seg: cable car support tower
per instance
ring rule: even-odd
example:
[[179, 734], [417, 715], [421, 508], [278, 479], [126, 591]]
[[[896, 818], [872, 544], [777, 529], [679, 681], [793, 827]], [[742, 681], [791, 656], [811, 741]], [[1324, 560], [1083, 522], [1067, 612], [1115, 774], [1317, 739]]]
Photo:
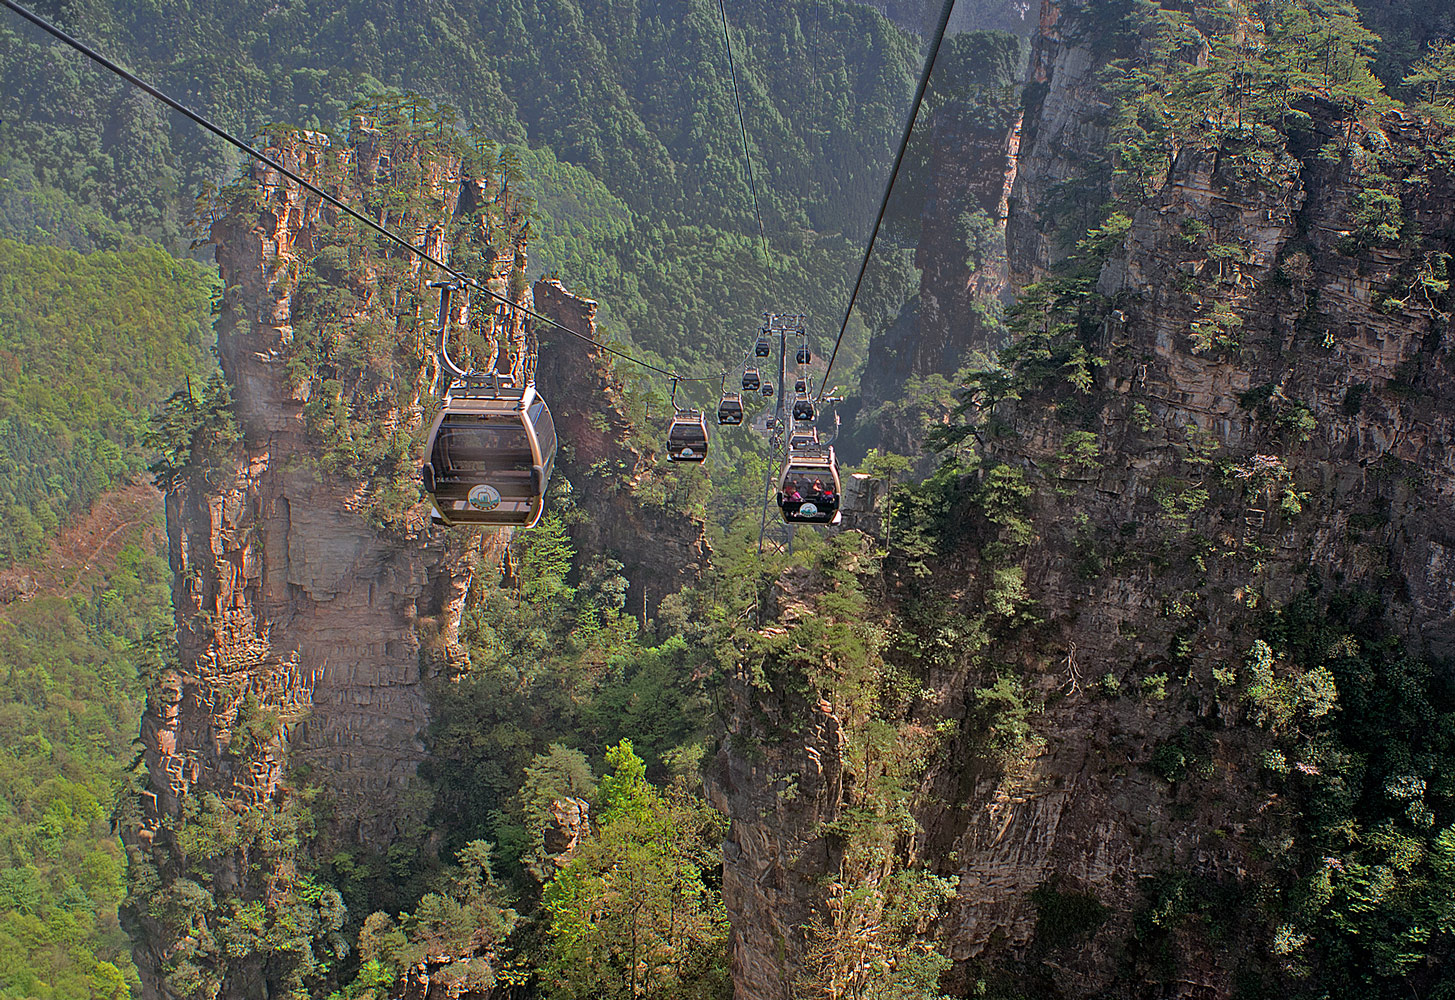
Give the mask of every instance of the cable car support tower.
[[784, 401], [788, 394], [787, 387], [792, 384], [788, 377], [788, 355], [786, 347], [789, 333], [793, 333], [798, 343], [804, 340], [806, 318], [804, 314], [783, 314], [764, 312], [760, 336], [771, 338], [776, 334], [779, 365], [778, 388], [774, 414], [769, 424], [770, 453], [775, 455], [766, 475], [763, 489], [765, 500], [763, 504], [757, 554], [762, 555], [766, 543], [771, 544], [776, 552], [791, 554], [796, 526], [774, 519], [772, 532], [768, 530], [768, 515], [769, 504], [766, 499], [772, 490], [776, 474], [777, 455], [787, 448], [787, 433], [790, 429]]

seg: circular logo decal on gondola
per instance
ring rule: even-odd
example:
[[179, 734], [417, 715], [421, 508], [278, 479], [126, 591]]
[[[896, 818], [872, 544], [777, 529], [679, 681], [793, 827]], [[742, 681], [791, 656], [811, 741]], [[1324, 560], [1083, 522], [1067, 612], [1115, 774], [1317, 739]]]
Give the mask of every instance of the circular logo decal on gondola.
[[814, 503], [808, 502], [803, 502], [799, 508], [799, 514], [806, 516], [813, 516], [819, 513], [818, 507]]
[[501, 494], [490, 485], [481, 484], [472, 487], [468, 494], [468, 502], [471, 507], [478, 510], [487, 511], [494, 510], [501, 503]]
[[695, 456], [694, 450], [690, 447], [684, 447], [680, 454], [682, 458], [691, 458]]

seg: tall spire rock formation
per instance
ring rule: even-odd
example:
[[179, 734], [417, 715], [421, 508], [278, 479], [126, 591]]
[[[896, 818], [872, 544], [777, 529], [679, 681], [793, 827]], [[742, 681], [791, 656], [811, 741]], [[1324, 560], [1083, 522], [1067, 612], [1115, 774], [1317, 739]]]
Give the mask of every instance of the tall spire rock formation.
[[[432, 530], [414, 478], [419, 428], [426, 422], [435, 377], [429, 333], [437, 306], [430, 269], [415, 256], [383, 249], [349, 220], [270, 168], [258, 166], [229, 195], [211, 230], [226, 291], [217, 330], [222, 374], [200, 403], [189, 398], [178, 412], [191, 444], [164, 476], [180, 659], [155, 679], [140, 734], [149, 778], [127, 837], [134, 871], [130, 915], [147, 997], [178, 996], [201, 984], [223, 997], [257, 997], [280, 984], [306, 986], [313, 967], [334, 948], [342, 913], [337, 894], [315, 885], [278, 838], [301, 840], [319, 819], [334, 843], [385, 847], [419, 819], [428, 805], [415, 776], [429, 713], [424, 681], [465, 667], [456, 633], [476, 562], [499, 560], [509, 534]], [[475, 249], [490, 285], [524, 307], [532, 302], [524, 271], [524, 232], [490, 171], [469, 172], [442, 140], [360, 119], [346, 145], [307, 131], [274, 136], [269, 154], [439, 256], [463, 245]], [[273, 940], [237, 964], [227, 960], [226, 935], [243, 933], [227, 910], [248, 900], [262, 907], [249, 933]], [[504, 344], [523, 342], [523, 316], [506, 310], [481, 310], [488, 337]], [[216, 897], [187, 890], [210, 883]]]

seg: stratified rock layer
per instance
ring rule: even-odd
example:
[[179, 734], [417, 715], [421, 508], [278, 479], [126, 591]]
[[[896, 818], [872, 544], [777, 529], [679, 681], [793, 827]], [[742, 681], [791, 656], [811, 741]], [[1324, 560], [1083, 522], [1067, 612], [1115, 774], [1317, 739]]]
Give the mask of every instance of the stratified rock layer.
[[[188, 802], [210, 792], [237, 809], [267, 804], [286, 787], [286, 770], [307, 767], [308, 783], [321, 791], [335, 838], [376, 848], [390, 843], [423, 803], [408, 795], [424, 750], [420, 735], [429, 718], [423, 676], [447, 661], [470, 579], [471, 553], [500, 543], [490, 536], [429, 530], [422, 502], [408, 513], [403, 529], [383, 529], [370, 516], [368, 483], [322, 472], [305, 426], [306, 391], [288, 371], [297, 267], [322, 245], [320, 230], [337, 220], [316, 198], [264, 167], [256, 168], [257, 213], [228, 215], [214, 226], [218, 263], [227, 290], [218, 327], [220, 364], [233, 390], [242, 443], [234, 466], [183, 477], [167, 492], [166, 509], [180, 650], [179, 668], [163, 676], [143, 718], [141, 736], [150, 778], [133, 844], [149, 853], [166, 880], [183, 859], [170, 829]], [[356, 147], [332, 150], [325, 138], [305, 133], [279, 142], [270, 152], [291, 169], [349, 188], [375, 176], [381, 156], [404, 157], [366, 132]], [[427, 249], [438, 255], [462, 184], [457, 162], [425, 161], [425, 184], [437, 193], [433, 217], [410, 219]], [[148, 997], [167, 995], [160, 976], [173, 942], [164, 928], [144, 918], [136, 950]], [[232, 741], [245, 702], [279, 718], [283, 728], [261, 746], [239, 749]], [[392, 418], [406, 427], [419, 427], [430, 374], [421, 335], [416, 332], [415, 406]], [[416, 289], [406, 331], [429, 326], [427, 274], [413, 261], [403, 283]], [[240, 975], [228, 980], [229, 995], [241, 996], [260, 984]], [[237, 884], [252, 878], [246, 870], [225, 873], [218, 885]]]

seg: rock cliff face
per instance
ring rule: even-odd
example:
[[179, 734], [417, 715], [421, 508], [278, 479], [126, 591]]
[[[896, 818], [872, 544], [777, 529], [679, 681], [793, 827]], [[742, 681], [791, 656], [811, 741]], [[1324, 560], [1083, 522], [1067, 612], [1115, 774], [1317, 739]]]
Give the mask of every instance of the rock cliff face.
[[[603, 555], [620, 561], [629, 584], [627, 609], [633, 613], [650, 615], [662, 598], [701, 576], [711, 559], [704, 519], [674, 503], [672, 485], [686, 477], [677, 471], [662, 473], [654, 469], [655, 450], [635, 441], [629, 421], [625, 386], [608, 353], [542, 324], [535, 329], [543, 349], [536, 379], [552, 407], [559, 436], [566, 444], [558, 461], [562, 474], [572, 483], [578, 504], [589, 516], [571, 530], [578, 551]], [[570, 295], [557, 281], [537, 281], [533, 295], [537, 311], [589, 340], [596, 341], [595, 302]], [[660, 504], [644, 502], [650, 484], [662, 484], [666, 501]]]
[[[1259, 838], [1278, 835], [1278, 802], [1257, 779], [1265, 737], [1213, 671], [1245, 662], [1259, 608], [1278, 607], [1310, 586], [1360, 586], [1380, 594], [1407, 640], [1440, 656], [1455, 650], [1455, 538], [1455, 412], [1447, 299], [1438, 279], [1442, 256], [1455, 250], [1455, 178], [1422, 154], [1426, 126], [1394, 113], [1366, 126], [1340, 121], [1332, 107], [1306, 105], [1312, 123], [1256, 176], [1239, 156], [1185, 149], [1102, 268], [1095, 290], [1109, 302], [1096, 351], [1105, 361], [1090, 392], [1013, 410], [1010, 433], [985, 435], [983, 455], [1025, 476], [1031, 537], [1007, 563], [981, 552], [985, 528], [967, 520], [963, 545], [933, 567], [954, 628], [984, 621], [1001, 573], [1018, 574], [1038, 627], [992, 629], [988, 655], [925, 667], [926, 699], [913, 713], [927, 723], [954, 719], [960, 734], [927, 773], [917, 801], [915, 850], [934, 871], [959, 877], [957, 894], [937, 929], [943, 951], [957, 963], [952, 985], [969, 987], [979, 963], [1024, 959], [1037, 941], [1037, 887], [1094, 897], [1110, 909], [1106, 927], [1078, 947], [1057, 952], [1053, 987], [1066, 997], [1102, 995], [1117, 976], [1117, 948], [1150, 878], [1174, 870], [1230, 884], [1271, 864]], [[761, 757], [723, 750], [723, 786], [758, 790], [723, 799], [733, 819], [724, 881], [734, 922], [738, 998], [783, 997], [803, 955], [785, 929], [822, 904], [815, 880], [835, 859], [801, 849], [855, 779], [853, 765], [816, 734]], [[1046, 2], [1035, 47], [1008, 224], [1008, 272], [1016, 288], [1045, 276], [1072, 249], [1063, 238], [1098, 221], [1082, 210], [1104, 202], [1089, 168], [1104, 141], [1098, 55], [1086, 33]], [[1318, 155], [1330, 140], [1367, 128], [1370, 146], [1387, 149], [1414, 240], [1392, 246], [1361, 236], [1354, 206], [1373, 180], [1352, 155], [1335, 162]], [[986, 760], [983, 693], [1009, 663], [1040, 713], [1014, 762]], [[1239, 955], [1193, 934], [1175, 942], [1184, 979], [1167, 996], [1234, 996]], [[1205, 719], [1219, 720], [1205, 748], [1205, 777], [1195, 794], [1156, 776], [1153, 754]], [[817, 771], [838, 776], [785, 803], [775, 785], [811, 760]], [[1128, 690], [1169, 683], [1167, 698], [1107, 698], [1097, 681]], [[787, 696], [753, 694], [759, 714], [790, 711]], [[826, 725], [843, 713], [829, 704], [810, 716]], [[730, 720], [732, 733], [752, 733], [746, 712]], [[1073, 427], [1088, 460], [1068, 454]], [[890, 590], [889, 603], [903, 609], [910, 592]]]
[[[918, 294], [888, 329], [872, 337], [857, 404], [849, 404], [852, 417], [847, 453], [851, 458], [873, 446], [908, 455], [918, 450], [923, 415], [939, 406], [938, 393], [925, 382], [951, 373], [1001, 346], [1004, 336], [1000, 316], [1008, 288], [1005, 231], [1010, 190], [1015, 179], [1021, 127], [1020, 117], [1008, 104], [992, 112], [983, 92], [970, 108], [940, 94], [928, 132], [923, 205], [914, 262], [921, 272]], [[974, 79], [988, 92], [995, 86], [994, 70], [984, 69]]]
[[[495, 538], [428, 530], [423, 505], [415, 505], [399, 530], [383, 530], [368, 515], [369, 482], [320, 470], [304, 418], [309, 386], [288, 369], [299, 263], [313, 257], [335, 219], [313, 196], [261, 166], [253, 171], [257, 212], [237, 210], [213, 225], [218, 261], [227, 291], [218, 327], [220, 361], [234, 395], [241, 445], [234, 464], [178, 479], [165, 498], [181, 659], [153, 693], [140, 732], [149, 772], [141, 826], [128, 837], [168, 881], [192, 862], [174, 835], [178, 818], [210, 793], [235, 811], [272, 805], [295, 790], [287, 774], [305, 773], [326, 801], [335, 833], [345, 842], [388, 844], [417, 807], [408, 794], [424, 750], [419, 736], [429, 717], [422, 676], [441, 664], [469, 585], [471, 553], [501, 544]], [[292, 169], [350, 190], [407, 152], [366, 135], [355, 148], [333, 149], [323, 137], [304, 134], [283, 140], [270, 152]], [[176, 966], [177, 936], [158, 919], [142, 915], [136, 953], [148, 996], [170, 996], [164, 973]], [[437, 254], [461, 187], [458, 162], [427, 162], [424, 184], [436, 193], [439, 208], [429, 217], [410, 218]], [[399, 313], [401, 330], [428, 326], [426, 274], [408, 263], [409, 272], [391, 289], [410, 305]], [[398, 427], [419, 427], [428, 383], [421, 332], [414, 334], [413, 369], [402, 373], [413, 388], [413, 405], [392, 415]], [[248, 974], [219, 972], [224, 996], [248, 996], [265, 976], [256, 968]], [[255, 878], [236, 857], [218, 861], [222, 883], [245, 887]], [[277, 729], [243, 743], [237, 730], [262, 714], [277, 718]], [[377, 273], [368, 273], [364, 305], [344, 323], [368, 320], [367, 295], [380, 291]]]
[[[866, 410], [898, 397], [910, 379], [955, 372], [972, 352], [985, 353], [999, 346], [1000, 334], [995, 314], [1007, 286], [1004, 234], [1009, 189], [1014, 177], [1019, 141], [1019, 119], [1008, 125], [946, 109], [936, 116], [930, 142], [929, 186], [914, 263], [921, 271], [919, 297], [913, 311], [872, 341], [861, 392]], [[885, 445], [900, 452], [913, 451], [917, 426], [865, 428], [885, 434]]]
[[[311, 954], [332, 949], [342, 913], [333, 896], [300, 879], [298, 847], [278, 850], [305, 799], [329, 843], [381, 851], [425, 817], [431, 798], [416, 776], [430, 713], [425, 681], [468, 668], [457, 630], [476, 567], [501, 561], [510, 533], [433, 527], [412, 475], [438, 377], [430, 334], [438, 299], [419, 260], [366, 248], [319, 198], [260, 167], [212, 230], [226, 293], [218, 326], [219, 354], [241, 440], [223, 462], [198, 463], [174, 477], [165, 495], [180, 657], [153, 690], [140, 733], [150, 780], [126, 838], [149, 898], [134, 892], [130, 917], [147, 997], [182, 996], [200, 984], [220, 997], [253, 997], [310, 983]], [[499, 248], [483, 258], [491, 287], [594, 340], [595, 303], [572, 295], [556, 282], [525, 283], [525, 234], [496, 176], [468, 177], [457, 154], [359, 119], [347, 145], [307, 132], [278, 138], [269, 153], [443, 258], [456, 240]], [[628, 472], [629, 485], [619, 490], [578, 488], [576, 500], [591, 515], [585, 543], [618, 553], [639, 599], [653, 603], [702, 571], [708, 555], [702, 520], [638, 502], [633, 486], [652, 478], [651, 456], [629, 446], [623, 386], [599, 351], [560, 335], [542, 354], [536, 380], [555, 411], [562, 452], [557, 475], [586, 484], [595, 462]], [[481, 996], [493, 955], [446, 956], [410, 971], [399, 987], [409, 997]], [[472, 303], [467, 345], [507, 371], [528, 333], [522, 311]], [[232, 960], [220, 942], [237, 936], [232, 907], [261, 903], [273, 939], [247, 939], [246, 959]], [[489, 199], [502, 207], [493, 215], [476, 211]]]

